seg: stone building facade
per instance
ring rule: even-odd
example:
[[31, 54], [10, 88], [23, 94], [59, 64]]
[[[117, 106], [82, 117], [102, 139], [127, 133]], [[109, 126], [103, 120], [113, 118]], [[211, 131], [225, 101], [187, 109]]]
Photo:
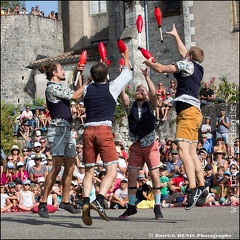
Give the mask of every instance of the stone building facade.
[[[40, 72], [36, 69], [30, 69], [25, 67], [32, 61], [46, 57], [52, 57], [63, 53], [62, 21], [56, 21], [43, 17], [31, 15], [24, 15], [5, 15], [1, 16], [1, 100], [14, 104], [16, 106], [25, 106], [26, 103], [32, 103], [35, 98], [39, 97], [36, 87], [39, 83], [36, 82], [36, 75]], [[42, 88], [37, 88], [41, 92]]]

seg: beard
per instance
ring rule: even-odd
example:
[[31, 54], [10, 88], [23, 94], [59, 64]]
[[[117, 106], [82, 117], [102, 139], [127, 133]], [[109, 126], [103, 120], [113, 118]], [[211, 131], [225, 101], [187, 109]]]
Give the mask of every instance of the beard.
[[60, 77], [60, 81], [65, 81], [66, 79], [64, 75], [61, 79]]

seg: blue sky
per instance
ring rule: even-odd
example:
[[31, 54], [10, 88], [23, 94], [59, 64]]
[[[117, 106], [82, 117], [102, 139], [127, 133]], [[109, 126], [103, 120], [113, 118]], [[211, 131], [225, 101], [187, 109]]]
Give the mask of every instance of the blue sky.
[[28, 13], [30, 13], [31, 9], [31, 7], [36, 7], [34, 6], [38, 5], [40, 10], [43, 11], [44, 11], [45, 16], [49, 16], [47, 15], [52, 11], [57, 12], [58, 10], [58, 1], [25, 1], [25, 5]]

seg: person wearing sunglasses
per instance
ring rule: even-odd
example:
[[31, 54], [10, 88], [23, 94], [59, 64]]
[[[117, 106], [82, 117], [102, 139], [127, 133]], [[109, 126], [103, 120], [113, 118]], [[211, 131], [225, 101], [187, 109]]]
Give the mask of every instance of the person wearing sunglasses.
[[23, 183], [23, 189], [21, 194], [20, 195], [19, 206], [18, 206], [20, 210], [25, 211], [30, 211], [31, 209], [32, 208], [38, 205], [38, 204], [35, 200], [33, 192], [30, 189], [30, 183], [32, 183], [28, 180], [25, 180], [21, 183]]

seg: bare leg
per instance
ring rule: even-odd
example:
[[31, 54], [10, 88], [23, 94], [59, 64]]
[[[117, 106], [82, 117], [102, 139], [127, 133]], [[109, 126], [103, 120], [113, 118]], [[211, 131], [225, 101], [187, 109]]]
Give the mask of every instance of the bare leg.
[[[48, 174], [45, 182], [43, 194], [41, 198], [40, 202], [47, 202], [47, 199], [50, 192], [56, 180], [58, 173], [60, 172], [64, 157], [60, 156], [54, 156], [53, 159], [53, 166], [51, 170]], [[66, 170], [65, 168], [65, 170], [64, 173]]]

